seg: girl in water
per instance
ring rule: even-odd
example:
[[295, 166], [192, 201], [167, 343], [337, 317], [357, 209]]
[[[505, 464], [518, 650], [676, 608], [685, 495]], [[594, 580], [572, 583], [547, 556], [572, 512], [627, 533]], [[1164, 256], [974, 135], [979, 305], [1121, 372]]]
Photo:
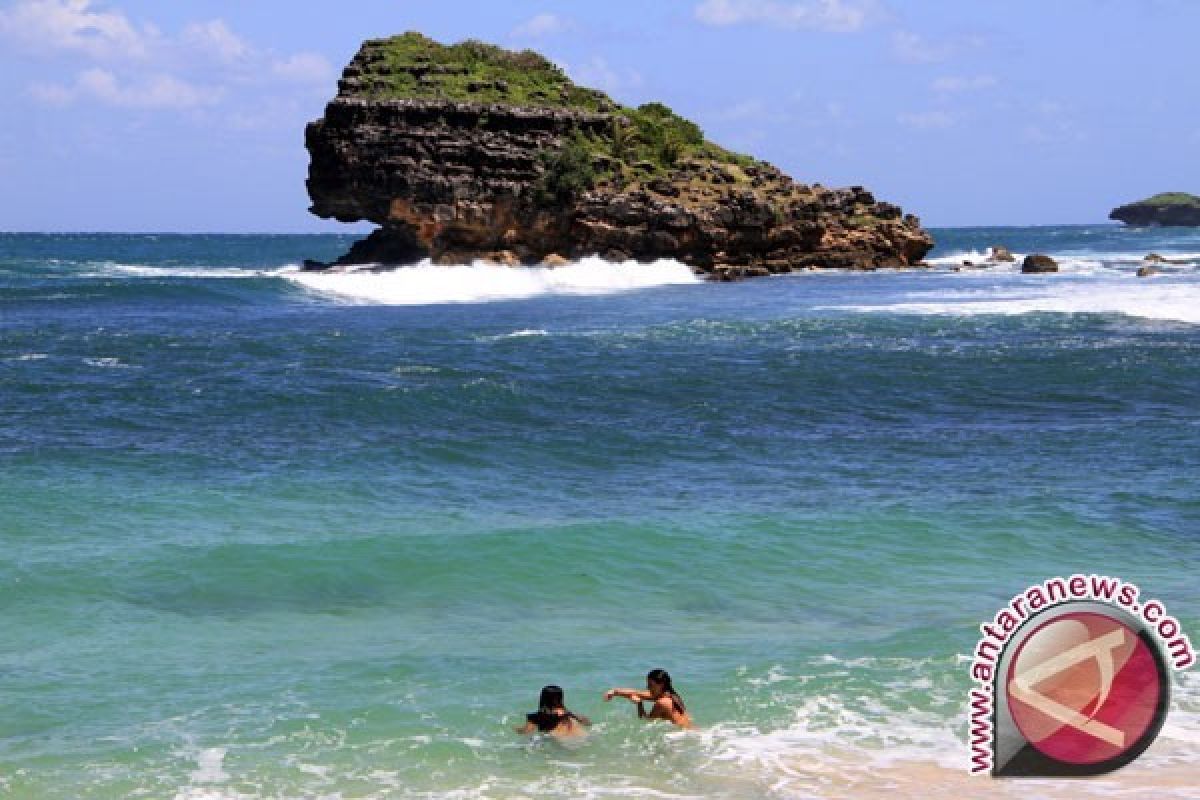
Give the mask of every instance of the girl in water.
[[[682, 728], [692, 728], [692, 721], [680, 696], [673, 688], [670, 675], [663, 669], [654, 669], [649, 672], [646, 679], [646, 691], [623, 688], [613, 688], [604, 693], [603, 700], [608, 701], [615, 697], [623, 697], [637, 704], [639, 717], [643, 718], [667, 720]], [[643, 705], [646, 701], [653, 703], [648, 713]]]
[[541, 690], [538, 711], [527, 714], [525, 724], [515, 729], [520, 734], [546, 733], [559, 737], [572, 737], [586, 735], [586, 729], [591, 723], [587, 717], [575, 714], [567, 709], [564, 704], [564, 691], [560, 686], [548, 685]]

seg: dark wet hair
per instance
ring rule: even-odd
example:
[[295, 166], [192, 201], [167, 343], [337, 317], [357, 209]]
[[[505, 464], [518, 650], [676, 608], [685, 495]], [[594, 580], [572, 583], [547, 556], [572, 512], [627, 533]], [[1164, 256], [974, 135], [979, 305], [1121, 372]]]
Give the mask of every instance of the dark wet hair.
[[556, 685], [547, 685], [541, 689], [538, 706], [539, 706], [539, 712], [551, 712], [560, 708], [564, 708], [564, 692], [562, 688]]
[[686, 713], [686, 708], [682, 699], [675, 690], [672, 684], [671, 678], [668, 672], [662, 669], [653, 669], [647, 675], [647, 680], [663, 686], [664, 694], [669, 695], [672, 699], [679, 713]]
[[[527, 715], [528, 721], [534, 723], [540, 732], [549, 732], [554, 730], [567, 718], [586, 724], [588, 722], [566, 708], [564, 702], [565, 691], [557, 685], [547, 685], [540, 691], [538, 711]], [[566, 714], [562, 715], [553, 713], [561, 708]]]

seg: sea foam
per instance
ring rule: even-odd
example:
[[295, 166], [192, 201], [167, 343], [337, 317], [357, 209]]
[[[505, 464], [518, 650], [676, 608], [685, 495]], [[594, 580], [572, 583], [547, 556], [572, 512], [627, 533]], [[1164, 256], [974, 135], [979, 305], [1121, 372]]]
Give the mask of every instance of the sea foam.
[[414, 305], [481, 302], [560, 294], [602, 294], [660, 286], [698, 283], [701, 279], [686, 265], [676, 260], [660, 260], [645, 264], [632, 261], [610, 262], [597, 257], [587, 257], [560, 267], [510, 267], [478, 262], [468, 265], [437, 266], [426, 260], [413, 266], [384, 270], [359, 269], [344, 271], [280, 273], [288, 280], [309, 290], [355, 302], [395, 305]]
[[928, 315], [1016, 315], [1033, 313], [1096, 314], [1117, 314], [1146, 319], [1200, 324], [1200, 283], [1193, 281], [1174, 281], [1160, 277], [1140, 279], [1127, 276], [1119, 278], [1073, 279], [1067, 276], [1039, 276], [1035, 278], [993, 275], [998, 280], [987, 286], [910, 292], [899, 302], [821, 307], [830, 310]]
[[[1068, 251], [1047, 251], [1057, 262], [1061, 272], [1075, 274], [1129, 274], [1150, 263], [1145, 260], [1146, 253], [1125, 250], [1119, 251], [1072, 250]], [[927, 257], [924, 262], [936, 268], [950, 269], [961, 268], [967, 261], [982, 274], [1001, 274], [1020, 271], [1022, 261], [1029, 253], [1013, 252], [1014, 261], [1008, 262], [990, 261], [991, 250], [968, 249], [951, 251], [940, 255]], [[1200, 265], [1200, 252], [1166, 252], [1161, 253], [1168, 261], [1152, 264], [1164, 273], [1192, 270]]]

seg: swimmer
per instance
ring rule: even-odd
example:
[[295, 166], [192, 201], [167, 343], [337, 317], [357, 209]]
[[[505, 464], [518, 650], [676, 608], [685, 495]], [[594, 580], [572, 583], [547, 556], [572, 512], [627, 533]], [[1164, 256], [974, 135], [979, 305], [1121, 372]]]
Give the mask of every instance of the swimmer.
[[[669, 674], [663, 669], [654, 669], [648, 673], [646, 680], [646, 690], [639, 690], [623, 688], [613, 688], [604, 693], [603, 698], [607, 702], [614, 697], [623, 697], [637, 704], [639, 718], [666, 720], [682, 728], [692, 728], [692, 721], [681, 698], [674, 688]], [[648, 713], [644, 706], [646, 702], [653, 703]]]
[[564, 691], [560, 686], [550, 685], [541, 689], [538, 711], [526, 715], [526, 723], [516, 728], [517, 733], [525, 735], [536, 733], [545, 733], [560, 737], [573, 737], [586, 735], [586, 728], [592, 724], [587, 717], [570, 712], [564, 705]]

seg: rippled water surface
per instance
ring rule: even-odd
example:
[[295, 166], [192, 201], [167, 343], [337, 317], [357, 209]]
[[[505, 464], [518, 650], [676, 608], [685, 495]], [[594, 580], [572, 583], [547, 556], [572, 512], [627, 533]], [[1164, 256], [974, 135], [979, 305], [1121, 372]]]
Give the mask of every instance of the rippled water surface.
[[[15, 798], [549, 797], [854, 796], [902, 760], [955, 770], [963, 766], [965, 663], [980, 623], [1013, 593], [1050, 575], [1084, 570], [1123, 576], [1163, 599], [1195, 637], [1200, 629], [1200, 232], [1136, 231], [1109, 227], [940, 230], [930, 271], [796, 275], [727, 285], [697, 282], [682, 264], [614, 265], [589, 260], [560, 271], [522, 272], [479, 265], [310, 277], [293, 265], [344, 251], [346, 237], [0, 235], [0, 790]], [[602, 704], [604, 687], [638, 684], [649, 667], [669, 668], [701, 729], [684, 735], [638, 724], [627, 704]], [[598, 722], [587, 743], [521, 742], [510, 731], [546, 682], [564, 685], [570, 705]], [[1200, 753], [1200, 684], [1183, 678], [1165, 734], [1134, 769], [1190, 762]], [[1059, 275], [1021, 276], [1012, 266], [952, 272], [996, 243], [1059, 258]], [[1177, 260], [1150, 279], [1133, 275], [1149, 251]]]

